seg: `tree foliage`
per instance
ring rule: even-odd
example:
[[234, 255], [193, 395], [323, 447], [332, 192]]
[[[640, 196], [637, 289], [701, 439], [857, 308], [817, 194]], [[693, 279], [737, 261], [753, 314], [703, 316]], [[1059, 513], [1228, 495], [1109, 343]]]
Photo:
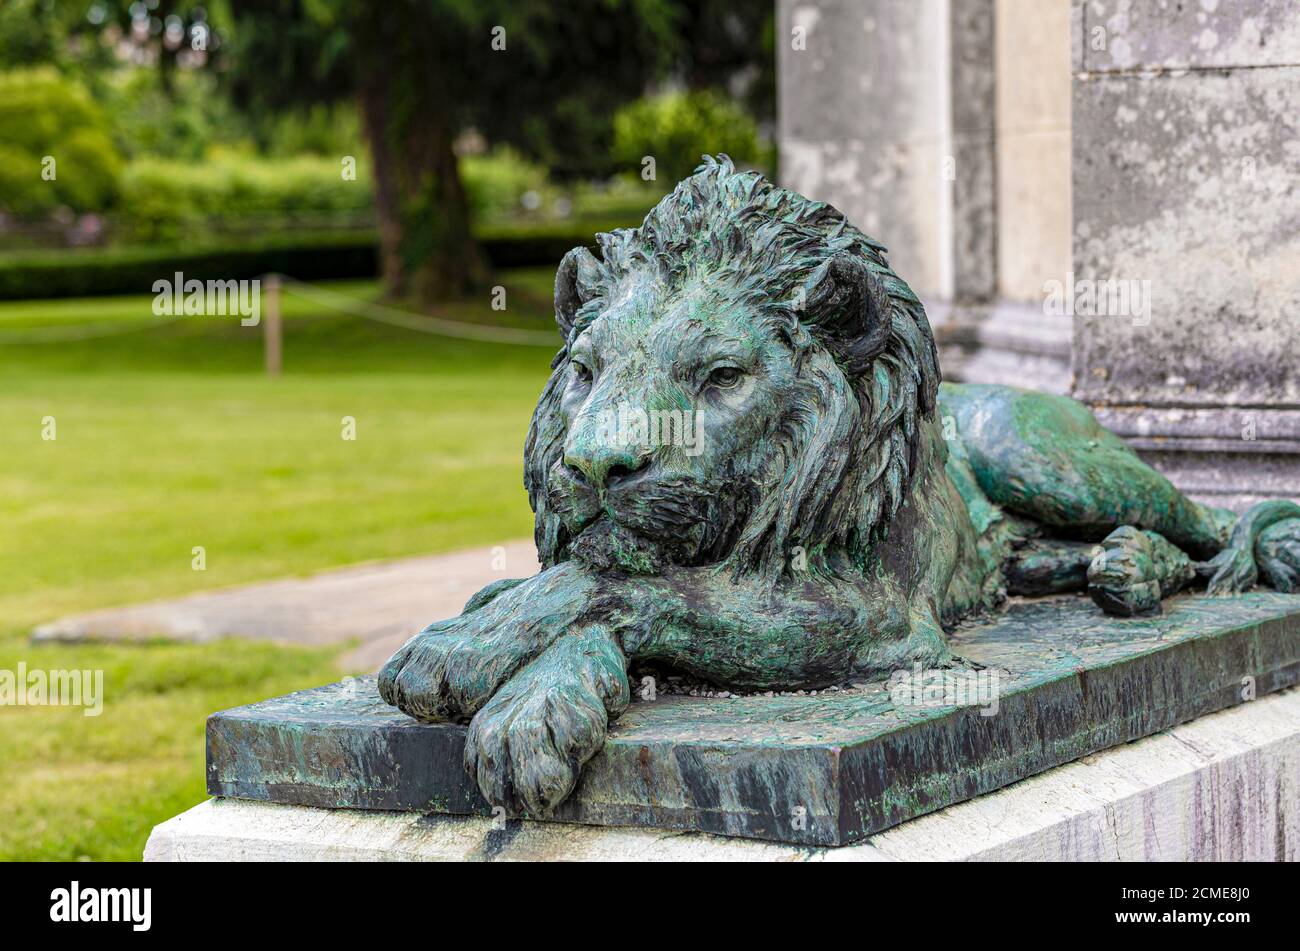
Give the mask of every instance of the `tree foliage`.
[[607, 167], [613, 110], [642, 91], [646, 78], [667, 67], [674, 48], [674, 5], [668, 0], [574, 0], [565, 4], [536, 0], [394, 0], [380, 4], [361, 4], [344, 0], [230, 0], [235, 23], [231, 34], [232, 88], [237, 99], [255, 109], [300, 107], [352, 98], [359, 102], [372, 155], [385, 275], [391, 292], [411, 289], [426, 296], [463, 288], [481, 273], [481, 264], [469, 236], [469, 211], [452, 146], [461, 132], [472, 126], [493, 142], [513, 144], [560, 174], [581, 174]]
[[232, 40], [233, 88], [240, 101], [272, 110], [350, 98], [382, 73], [394, 77], [389, 87], [395, 117], [430, 109], [443, 110], [452, 129], [476, 128], [493, 143], [512, 145], [561, 176], [608, 174], [614, 110], [642, 93], [647, 82], [670, 67], [681, 50], [679, 5], [669, 0], [430, 0], [391, 0], [382, 4], [360, 4], [343, 0], [231, 0], [237, 26]]
[[757, 131], [753, 119], [737, 105], [710, 89], [690, 92], [674, 92], [639, 100], [619, 110], [614, 119], [615, 133], [614, 156], [628, 168], [639, 168], [645, 157], [653, 157], [656, 164], [656, 179], [672, 183], [689, 175], [707, 154], [723, 152], [740, 161], [757, 162], [760, 158]]
[[0, 209], [19, 216], [34, 217], [64, 207], [77, 211], [99, 211], [111, 205], [118, 194], [121, 157], [113, 143], [104, 111], [82, 84], [63, 76], [50, 66], [0, 73], [0, 129], [5, 130], [0, 146]]

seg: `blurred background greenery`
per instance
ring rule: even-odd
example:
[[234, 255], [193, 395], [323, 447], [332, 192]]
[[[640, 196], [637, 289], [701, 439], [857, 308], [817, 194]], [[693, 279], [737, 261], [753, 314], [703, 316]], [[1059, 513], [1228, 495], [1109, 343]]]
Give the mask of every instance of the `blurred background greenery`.
[[[485, 232], [502, 241], [519, 238], [509, 263], [545, 264], [555, 245], [529, 245], [539, 223], [575, 243], [589, 239], [594, 227], [633, 223], [707, 152], [727, 151], [739, 163], [771, 169], [774, 98], [771, 3], [712, 0], [398, 0], [375, 5], [336, 0], [219, 0], [203, 5], [164, 0], [8, 0], [0, 11], [0, 250], [152, 247], [237, 244], [253, 237], [280, 247], [348, 244], [378, 250], [373, 264], [389, 294], [433, 299], [480, 285], [496, 260], [480, 239]], [[321, 273], [349, 277], [331, 267], [338, 254], [328, 249], [320, 258]], [[365, 269], [367, 257], [353, 254], [348, 270]], [[12, 285], [5, 296], [23, 296], [28, 288]]]
[[[250, 642], [33, 645], [32, 626], [64, 614], [379, 559], [488, 544], [529, 535], [531, 520], [521, 482], [522, 438], [552, 355], [544, 348], [454, 340], [376, 323], [284, 291], [284, 376], [262, 374], [262, 328], [209, 317], [163, 323], [151, 314], [151, 285], [179, 270], [196, 279], [252, 278], [275, 270], [321, 283], [361, 304], [373, 301], [464, 322], [550, 330], [552, 274], [561, 254], [600, 231], [633, 224], [707, 151], [772, 172], [774, 111], [773, 6], [768, 0], [387, 0], [381, 4], [344, 0], [3, 0], [0, 14], [0, 668], [104, 669], [105, 713], [92, 719], [69, 707], [0, 708], [0, 858], [138, 859], [151, 826], [204, 799], [203, 722], [208, 712], [339, 678], [344, 648], [309, 650]], [[340, 416], [358, 419], [358, 441], [338, 440]], [[192, 545], [208, 547], [208, 570], [191, 571]], [[40, 439], [43, 418], [58, 420], [58, 440]], [[496, 286], [508, 291], [505, 311], [489, 306]]]

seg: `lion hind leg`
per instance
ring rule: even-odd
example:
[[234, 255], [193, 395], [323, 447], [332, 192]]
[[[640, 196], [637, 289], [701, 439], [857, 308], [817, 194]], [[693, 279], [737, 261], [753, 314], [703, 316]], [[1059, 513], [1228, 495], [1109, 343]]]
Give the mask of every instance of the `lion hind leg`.
[[1237, 521], [1228, 546], [1208, 562], [1196, 562], [1160, 534], [1124, 525], [1107, 536], [1087, 568], [1088, 594], [1107, 613], [1128, 616], [1159, 612], [1161, 601], [1199, 580], [1207, 582], [1210, 595], [1234, 594], [1253, 586], [1261, 574], [1269, 585], [1288, 594], [1300, 591], [1300, 506], [1286, 500], [1274, 500], [1254, 506]]
[[1202, 506], [1186, 497], [1163, 475], [1141, 459], [1122, 439], [1102, 427], [1087, 406], [1069, 398], [1003, 386], [947, 386], [941, 393], [944, 414], [953, 418], [955, 431], [983, 491], [996, 504], [1031, 519], [1065, 537], [1096, 541], [1125, 524], [1156, 532], [1197, 557], [1209, 558], [1225, 546], [1231, 513]]

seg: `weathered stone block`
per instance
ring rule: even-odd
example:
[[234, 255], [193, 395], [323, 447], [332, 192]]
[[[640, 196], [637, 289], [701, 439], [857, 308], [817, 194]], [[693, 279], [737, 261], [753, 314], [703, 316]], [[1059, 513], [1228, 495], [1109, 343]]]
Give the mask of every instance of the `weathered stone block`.
[[1076, 0], [1081, 15], [1083, 68], [1092, 72], [1143, 69], [1197, 69], [1245, 66], [1294, 66], [1300, 63], [1300, 4], [1270, 0], [1189, 0], [1180, 3], [1167, 0]]
[[[589, 762], [577, 788], [550, 819], [598, 825], [644, 825], [817, 845], [845, 845], [911, 818], [976, 796], [1109, 746], [1126, 742], [1300, 681], [1300, 598], [1261, 592], [1230, 599], [1182, 598], [1169, 602], [1165, 616], [1143, 619], [1106, 618], [1082, 597], [1020, 603], [992, 623], [958, 631], [951, 641], [967, 672], [997, 673], [996, 690], [966, 705], [913, 703], [886, 683], [804, 696], [753, 696], [722, 699], [672, 696], [635, 704], [612, 726], [604, 750]], [[212, 715], [208, 724], [208, 789], [212, 795], [310, 806], [476, 814], [490, 811], [461, 765], [465, 731], [461, 725], [418, 723], [381, 702], [367, 677]]]
[[1300, 501], [1300, 409], [1246, 406], [1195, 408], [1126, 406], [1114, 407], [1096, 407], [1096, 414], [1104, 426], [1125, 438], [1145, 460], [1158, 468], [1197, 501], [1240, 511], [1269, 498], [1290, 498]]
[[1300, 193], [1294, 181], [1300, 150], [1300, 7], [1261, 1], [1173, 3], [1156, 0], [1074, 0], [1074, 277], [1092, 281], [1149, 282], [1148, 314], [1137, 320], [1121, 315], [1076, 317], [1073, 395], [1091, 404], [1102, 420], [1195, 499], [1240, 510], [1266, 497], [1300, 498], [1300, 344], [1294, 319], [1300, 304]]
[[1076, 279], [1149, 282], [1150, 316], [1076, 316], [1074, 395], [1094, 404], [1161, 406], [1300, 406], [1300, 334], [1295, 333], [1295, 315], [1300, 312], [1300, 196], [1295, 180], [1300, 140], [1300, 87], [1293, 69], [1251, 69], [1226, 73], [1198, 72], [1154, 77], [1094, 76], [1076, 81], [1074, 95], [1074, 268]]

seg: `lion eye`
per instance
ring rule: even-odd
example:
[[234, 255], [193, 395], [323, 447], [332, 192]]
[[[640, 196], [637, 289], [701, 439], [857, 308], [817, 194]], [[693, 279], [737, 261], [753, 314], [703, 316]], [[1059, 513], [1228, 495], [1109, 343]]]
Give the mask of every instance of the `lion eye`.
[[724, 388], [734, 387], [740, 380], [742, 375], [741, 371], [734, 367], [725, 366], [714, 369], [709, 377], [709, 383], [715, 387]]
[[591, 369], [580, 361], [574, 360], [572, 363], [573, 370], [576, 377], [581, 383], [590, 383], [593, 378]]

